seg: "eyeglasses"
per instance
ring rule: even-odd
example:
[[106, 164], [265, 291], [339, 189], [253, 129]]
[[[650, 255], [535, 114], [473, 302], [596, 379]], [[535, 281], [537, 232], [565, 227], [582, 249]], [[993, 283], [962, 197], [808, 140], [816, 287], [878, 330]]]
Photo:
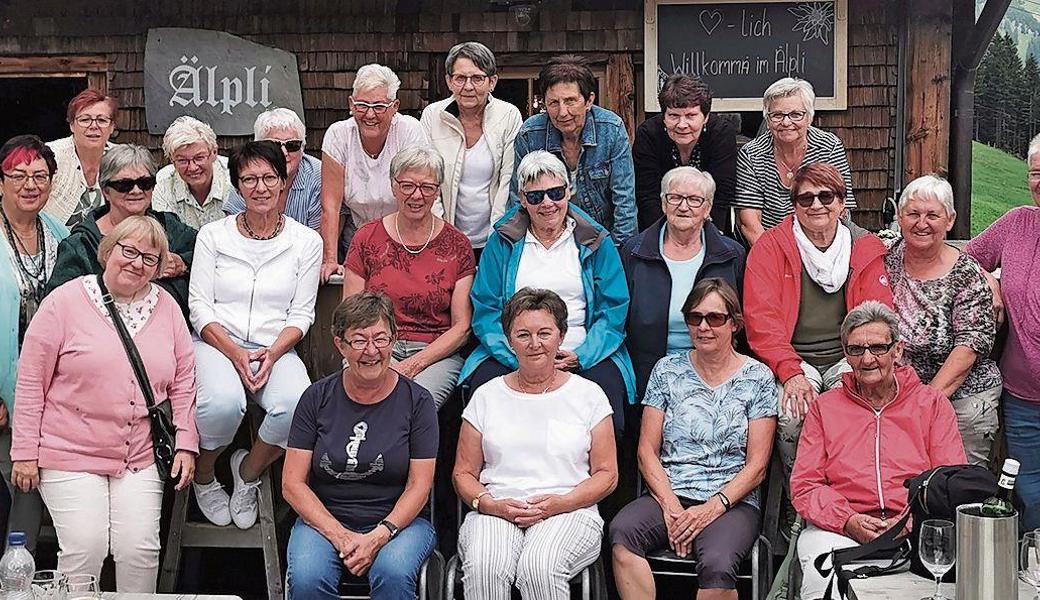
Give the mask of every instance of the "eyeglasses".
[[155, 254], [147, 253], [140, 251], [136, 247], [122, 244], [121, 242], [116, 242], [116, 246], [120, 248], [123, 257], [131, 261], [135, 260], [140, 257], [144, 266], [150, 267], [154, 267], [158, 265], [160, 260], [160, 256]]
[[113, 120], [111, 117], [105, 116], [95, 116], [81, 115], [74, 119], [75, 123], [81, 127], [85, 128], [89, 128], [94, 122], [101, 128], [105, 128], [112, 124]]
[[294, 153], [300, 151], [305, 141], [296, 139], [292, 140], [287, 140], [267, 139], [263, 141], [273, 142], [279, 144], [287, 153]]
[[710, 327], [720, 327], [727, 322], [731, 318], [729, 314], [716, 312], [702, 313], [693, 312], [685, 316], [685, 320], [687, 324], [695, 327], [699, 327], [703, 321], [706, 321]]
[[398, 185], [401, 192], [410, 197], [418, 189], [421, 195], [428, 198], [436, 195], [440, 187], [440, 184], [425, 183], [419, 184], [409, 181], [404, 181], [396, 179], [394, 181]]
[[352, 101], [352, 108], [355, 112], [364, 113], [370, 110], [377, 115], [381, 115], [394, 106], [394, 103], [370, 103], [358, 101]]
[[815, 200], [819, 200], [822, 206], [829, 206], [840, 196], [832, 191], [825, 190], [818, 192], [804, 192], [793, 196], [793, 201], [800, 206], [804, 208], [808, 208], [812, 206]]
[[464, 87], [469, 81], [475, 88], [483, 85], [490, 79], [486, 74], [479, 74], [467, 76], [459, 74], [451, 75], [451, 82], [458, 87]]
[[183, 169], [189, 167], [190, 164], [194, 163], [200, 166], [204, 165], [211, 156], [213, 152], [208, 152], [204, 153], [201, 153], [189, 158], [178, 158], [173, 161], [176, 166]]
[[153, 175], [134, 179], [121, 179], [108, 181], [105, 186], [124, 194], [131, 192], [135, 186], [144, 192], [152, 190], [156, 184], [156, 179]]
[[768, 113], [768, 118], [773, 124], [781, 124], [785, 119], [789, 119], [793, 123], [799, 123], [809, 114], [805, 111], [792, 111], [790, 112], [772, 112]]
[[261, 177], [249, 175], [239, 177], [239, 182], [242, 187], [248, 189], [255, 189], [261, 181], [264, 185], [268, 189], [275, 187], [280, 180], [280, 177], [274, 174], [267, 173]]
[[882, 356], [889, 352], [892, 349], [896, 342], [893, 341], [886, 344], [854, 345], [845, 345], [845, 353], [851, 356], [862, 356], [868, 350], [873, 356]]
[[559, 202], [566, 196], [567, 186], [563, 185], [543, 190], [538, 190], [524, 191], [523, 193], [528, 204], [533, 205], [539, 205], [546, 197], [553, 202]]
[[667, 204], [671, 206], [678, 207], [685, 201], [691, 208], [699, 208], [706, 202], [706, 198], [699, 196], [685, 195], [669, 193], [664, 194], [664, 199]]
[[391, 344], [392, 340], [389, 336], [377, 336], [372, 338], [365, 338], [359, 337], [348, 340], [344, 340], [350, 347], [356, 351], [364, 351], [370, 343], [378, 349], [383, 349], [387, 347]]
[[13, 173], [3, 173], [3, 178], [11, 180], [18, 187], [23, 187], [30, 179], [39, 187], [45, 187], [51, 183], [51, 174], [39, 172], [31, 175], [23, 172], [15, 172]]

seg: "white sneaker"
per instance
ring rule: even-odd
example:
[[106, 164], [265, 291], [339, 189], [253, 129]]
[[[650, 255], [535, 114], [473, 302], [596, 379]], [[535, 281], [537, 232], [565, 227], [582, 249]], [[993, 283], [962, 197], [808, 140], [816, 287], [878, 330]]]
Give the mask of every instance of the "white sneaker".
[[230, 459], [230, 465], [234, 483], [234, 489], [229, 502], [230, 518], [239, 529], [249, 529], [255, 524], [258, 514], [258, 490], [260, 483], [260, 479], [250, 482], [245, 482], [240, 475], [241, 464], [248, 453], [244, 448], [234, 452]]
[[229, 496], [215, 477], [209, 484], [192, 483], [198, 504], [204, 516], [212, 523], [219, 526], [225, 526], [230, 524], [232, 519], [229, 507]]

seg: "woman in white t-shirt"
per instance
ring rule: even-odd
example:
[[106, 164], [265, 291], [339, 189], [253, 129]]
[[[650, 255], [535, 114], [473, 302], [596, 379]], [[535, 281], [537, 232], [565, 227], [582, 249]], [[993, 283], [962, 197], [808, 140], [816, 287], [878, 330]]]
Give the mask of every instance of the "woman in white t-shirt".
[[[397, 203], [392, 192], [389, 170], [390, 162], [401, 149], [427, 143], [421, 126], [416, 118], [396, 113], [401, 105], [396, 96], [402, 82], [390, 68], [377, 64], [368, 64], [357, 70], [349, 103], [352, 118], [332, 124], [327, 130], [322, 143], [322, 187], [321, 191], [322, 213], [320, 231], [323, 240], [322, 281], [326, 281], [332, 273], [344, 274], [339, 258], [340, 246], [345, 251], [354, 232], [367, 222], [379, 219], [397, 210]], [[349, 210], [350, 220], [341, 233], [341, 211]]]
[[458, 543], [465, 597], [508, 600], [515, 584], [523, 598], [568, 598], [568, 581], [598, 558], [604, 524], [595, 505], [614, 490], [618, 479], [611, 405], [597, 384], [556, 367], [556, 355], [567, 329], [567, 306], [553, 291], [523, 288], [503, 307], [502, 324], [520, 367], [479, 387], [464, 411], [453, 478], [457, 494], [473, 508], [462, 524]]

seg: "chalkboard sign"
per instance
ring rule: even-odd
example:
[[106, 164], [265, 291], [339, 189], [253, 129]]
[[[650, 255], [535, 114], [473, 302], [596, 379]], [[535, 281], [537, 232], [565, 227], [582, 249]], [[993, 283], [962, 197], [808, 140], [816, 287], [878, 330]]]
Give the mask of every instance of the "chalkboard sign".
[[817, 95], [816, 109], [845, 110], [847, 98], [847, 0], [742, 2], [734, 0], [645, 0], [645, 110], [658, 113], [657, 93], [666, 78], [675, 72], [697, 75], [711, 87], [714, 98], [712, 111], [762, 110], [761, 95], [771, 83], [783, 77], [797, 77], [811, 82]]

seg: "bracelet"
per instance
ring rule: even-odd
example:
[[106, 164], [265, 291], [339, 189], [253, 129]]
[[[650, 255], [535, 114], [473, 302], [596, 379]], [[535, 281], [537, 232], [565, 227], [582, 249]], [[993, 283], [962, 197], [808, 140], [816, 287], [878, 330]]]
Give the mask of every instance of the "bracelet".
[[479, 494], [472, 500], [471, 505], [472, 510], [479, 513], [480, 512], [479, 508], [480, 500], [482, 497], [491, 495], [491, 492], [485, 490]]
[[731, 503], [727, 496], [721, 491], [720, 491], [715, 494], [723, 505], [726, 512], [731, 509]]

